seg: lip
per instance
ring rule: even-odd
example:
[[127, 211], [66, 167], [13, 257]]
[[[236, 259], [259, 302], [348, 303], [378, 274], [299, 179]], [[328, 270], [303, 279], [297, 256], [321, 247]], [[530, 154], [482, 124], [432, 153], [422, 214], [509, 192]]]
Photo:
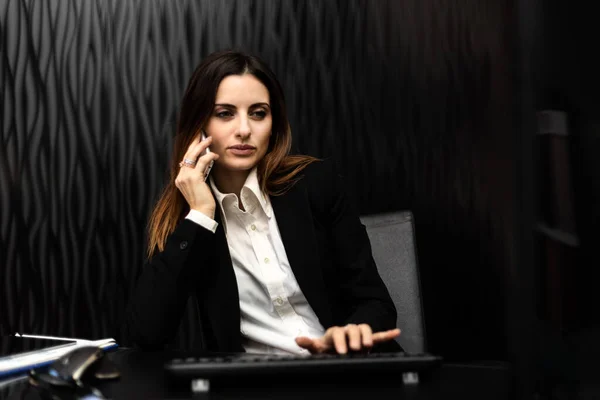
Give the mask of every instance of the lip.
[[235, 155], [240, 156], [248, 156], [252, 154], [253, 154], [256, 149], [254, 146], [248, 145], [236, 145], [228, 147], [228, 150]]
[[230, 146], [229, 149], [244, 150], [254, 150], [255, 148], [256, 147], [249, 145], [245, 144], [242, 144], [238, 145]]

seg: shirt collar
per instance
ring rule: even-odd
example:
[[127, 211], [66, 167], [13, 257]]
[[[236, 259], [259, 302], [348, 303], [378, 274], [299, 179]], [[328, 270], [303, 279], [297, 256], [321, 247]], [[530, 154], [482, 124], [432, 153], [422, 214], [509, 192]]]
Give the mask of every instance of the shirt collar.
[[[257, 201], [268, 218], [271, 219], [271, 208], [268, 197], [263, 193], [258, 182], [257, 167], [254, 167], [250, 172], [241, 190], [242, 201], [244, 205], [251, 208], [246, 210], [251, 213], [254, 211], [254, 207], [253, 202], [247, 197], [253, 196]], [[218, 190], [212, 176], [209, 176], [210, 184], [217, 201], [224, 211], [224, 201], [228, 198], [237, 198], [236, 194], [230, 193], [224, 194]]]

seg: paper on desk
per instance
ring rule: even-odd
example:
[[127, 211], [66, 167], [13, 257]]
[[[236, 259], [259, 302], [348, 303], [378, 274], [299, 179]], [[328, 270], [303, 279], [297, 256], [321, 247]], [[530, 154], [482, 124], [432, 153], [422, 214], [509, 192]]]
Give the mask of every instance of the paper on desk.
[[15, 334], [15, 336], [44, 339], [49, 339], [71, 341], [76, 341], [71, 345], [54, 349], [44, 349], [29, 353], [15, 356], [0, 360], [0, 377], [7, 375], [25, 371], [48, 364], [69, 352], [77, 348], [87, 346], [97, 346], [105, 350], [112, 348], [117, 346], [116, 340], [110, 338], [95, 340], [91, 340], [74, 338], [20, 334]]

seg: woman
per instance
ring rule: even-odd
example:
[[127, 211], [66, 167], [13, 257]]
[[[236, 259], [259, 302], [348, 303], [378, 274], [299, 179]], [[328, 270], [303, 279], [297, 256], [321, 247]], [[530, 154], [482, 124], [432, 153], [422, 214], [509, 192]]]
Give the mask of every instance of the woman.
[[140, 277], [128, 311], [126, 325], [130, 337], [137, 345], [147, 348], [162, 346], [173, 337], [190, 295], [197, 298], [204, 349], [217, 352], [310, 353], [400, 349], [393, 340], [400, 332], [395, 326], [396, 310], [372, 259], [368, 237], [356, 210], [344, 195], [345, 187], [330, 163], [306, 156], [290, 155], [291, 135], [282, 89], [271, 70], [258, 58], [238, 52], [227, 51], [212, 54], [198, 66], [190, 80], [181, 104], [171, 166], [171, 177], [150, 218], [148, 261]]

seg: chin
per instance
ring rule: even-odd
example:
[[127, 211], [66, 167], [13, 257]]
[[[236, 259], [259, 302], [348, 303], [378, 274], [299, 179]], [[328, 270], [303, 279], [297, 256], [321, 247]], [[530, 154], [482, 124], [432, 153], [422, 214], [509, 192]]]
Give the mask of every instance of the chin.
[[255, 167], [258, 163], [258, 161], [252, 160], [237, 160], [239, 161], [231, 162], [227, 163], [221, 166], [224, 169], [232, 171], [248, 171]]

